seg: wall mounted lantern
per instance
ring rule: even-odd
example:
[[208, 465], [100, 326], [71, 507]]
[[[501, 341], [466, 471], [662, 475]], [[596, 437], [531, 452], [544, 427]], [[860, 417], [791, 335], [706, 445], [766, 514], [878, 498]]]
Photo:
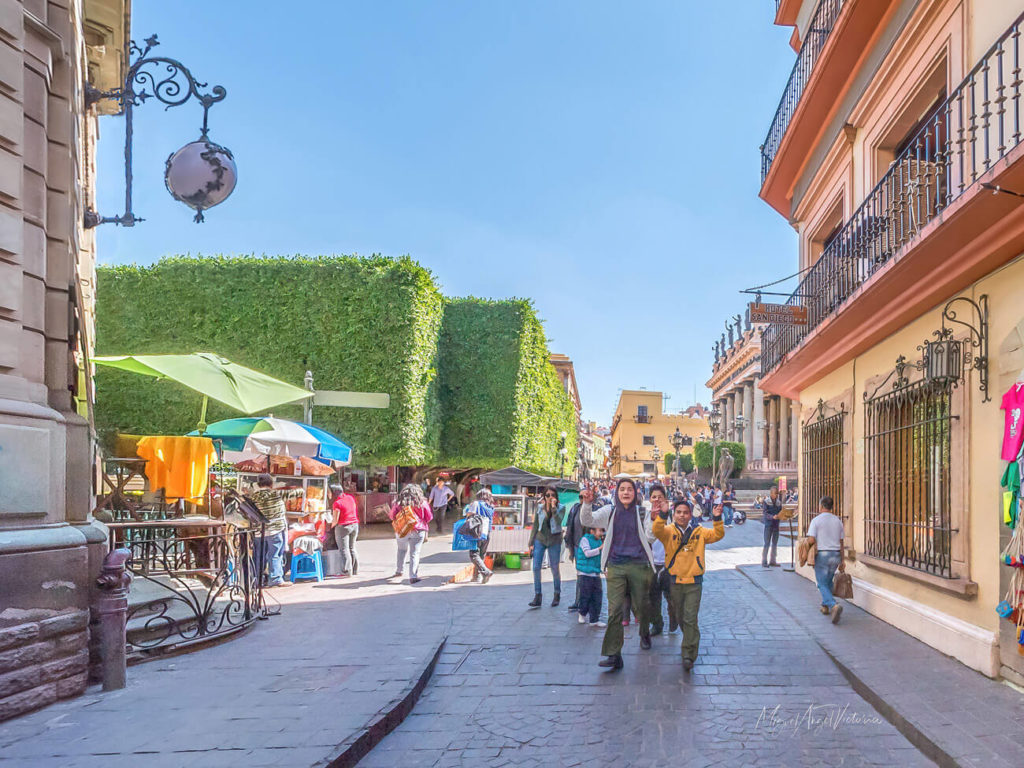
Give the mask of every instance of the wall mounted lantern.
[[[968, 297], [958, 297], [949, 301], [943, 309], [940, 329], [934, 332], [935, 340], [924, 342], [919, 349], [923, 352], [920, 367], [924, 372], [925, 380], [942, 384], [959, 382], [963, 377], [965, 368], [973, 368], [979, 372], [979, 383], [984, 402], [990, 402], [988, 353], [989, 343], [988, 320], [988, 295], [983, 293], [976, 302]], [[947, 326], [947, 322], [962, 325], [971, 332], [964, 340], [953, 339], [953, 329]], [[960, 319], [957, 313], [958, 302], [965, 304], [969, 316], [967, 320]], [[977, 354], [972, 354], [972, 350], [977, 350]]]
[[133, 213], [132, 206], [132, 153], [134, 108], [154, 97], [168, 108], [179, 106], [194, 98], [202, 105], [203, 115], [199, 139], [187, 144], [168, 157], [165, 168], [165, 185], [172, 196], [196, 211], [194, 222], [204, 221], [203, 211], [223, 202], [232, 192], [237, 182], [237, 170], [232, 153], [224, 147], [214, 143], [208, 137], [208, 113], [211, 106], [226, 97], [226, 90], [218, 85], [206, 92], [207, 83], [197, 81], [186, 67], [174, 59], [148, 55], [158, 43], [157, 35], [145, 39], [145, 49], [131, 41], [130, 52], [138, 56], [129, 68], [123, 87], [101, 92], [87, 83], [85, 87], [85, 101], [87, 107], [103, 99], [111, 99], [118, 102], [125, 116], [125, 212], [120, 216], [102, 216], [91, 208], [85, 211], [84, 224], [87, 229], [107, 222], [129, 227], [144, 220]]

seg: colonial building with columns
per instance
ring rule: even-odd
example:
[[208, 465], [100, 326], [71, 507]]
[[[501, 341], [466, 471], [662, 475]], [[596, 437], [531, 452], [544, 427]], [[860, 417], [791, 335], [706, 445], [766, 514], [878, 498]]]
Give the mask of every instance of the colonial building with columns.
[[799, 405], [789, 398], [763, 392], [759, 385], [761, 370], [761, 335], [765, 326], [741, 320], [741, 315], [735, 315], [726, 325], [726, 331], [714, 345], [715, 359], [712, 375], [706, 384], [713, 392], [713, 404], [722, 413], [722, 440], [744, 443], [747, 461], [743, 476], [760, 476], [774, 478], [783, 475], [796, 479]]

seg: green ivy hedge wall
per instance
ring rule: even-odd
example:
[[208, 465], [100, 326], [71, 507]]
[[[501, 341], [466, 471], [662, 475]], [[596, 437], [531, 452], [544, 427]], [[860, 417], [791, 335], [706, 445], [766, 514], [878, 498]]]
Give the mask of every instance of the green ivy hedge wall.
[[497, 468], [512, 464], [546, 474], [557, 474], [560, 470], [558, 452], [560, 431], [568, 433], [566, 471], [570, 473], [576, 452], [575, 410], [550, 361], [546, 337], [533, 305], [524, 299], [492, 300], [471, 297], [447, 300], [445, 306], [439, 351], [443, 424], [441, 445], [444, 461], [451, 466]]
[[698, 469], [705, 470], [712, 468], [713, 460], [713, 453], [720, 460], [723, 448], [728, 448], [735, 461], [732, 477], [738, 477], [746, 465], [746, 451], [745, 444], [728, 441], [723, 441], [718, 444], [717, 452], [713, 452], [713, 445], [709, 442], [698, 442], [694, 447], [694, 460]]
[[[313, 369], [316, 388], [389, 393], [392, 406], [387, 410], [318, 408], [315, 422], [359, 449], [359, 462], [422, 464], [436, 461], [439, 453], [440, 421], [436, 354], [444, 302], [431, 274], [408, 257], [393, 259], [376, 256], [367, 258], [349, 257], [172, 257], [148, 267], [131, 266], [99, 267], [97, 291], [97, 354], [216, 352], [234, 361], [301, 386], [306, 369]], [[97, 426], [103, 432], [182, 434], [196, 426], [202, 397], [175, 384], [99, 367], [96, 380]], [[241, 414], [211, 403], [208, 422]], [[275, 415], [299, 419], [302, 406], [274, 408]]]
[[[123, 266], [98, 268], [97, 355], [211, 351], [300, 386], [306, 369], [313, 369], [316, 388], [389, 393], [392, 406], [387, 410], [316, 408], [315, 422], [354, 446], [356, 463], [434, 464], [458, 467], [498, 468], [510, 464], [551, 475], [559, 472], [559, 432], [568, 433], [566, 472], [571, 471], [576, 451], [575, 410], [550, 361], [545, 332], [532, 304], [526, 300], [443, 299], [430, 273], [407, 257], [171, 257], [149, 267]], [[182, 434], [196, 427], [202, 397], [173, 383], [99, 367], [96, 380], [98, 429], [103, 433]], [[207, 421], [238, 416], [236, 412], [211, 402]], [[274, 408], [275, 416], [300, 419], [301, 406]]]

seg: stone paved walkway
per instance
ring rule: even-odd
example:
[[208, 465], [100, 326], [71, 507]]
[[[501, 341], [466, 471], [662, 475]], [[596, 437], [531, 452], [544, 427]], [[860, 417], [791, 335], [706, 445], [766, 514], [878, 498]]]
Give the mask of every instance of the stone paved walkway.
[[[792, 573], [736, 569], [760, 561], [761, 524], [752, 521], [710, 548], [701, 619], [702, 655], [691, 674], [681, 672], [678, 633], [655, 638], [652, 651], [639, 650], [636, 626], [627, 629], [624, 671], [610, 674], [597, 668], [602, 631], [578, 624], [564, 607], [550, 608], [550, 571], [544, 570], [545, 607], [530, 610], [531, 573], [500, 571], [489, 585], [440, 585], [467, 557], [448, 551], [449, 538], [433, 536], [426, 549], [419, 586], [392, 583], [394, 541], [387, 537], [362, 542], [362, 572], [356, 579], [277, 590], [285, 610], [243, 637], [201, 651], [132, 667], [127, 690], [106, 695], [98, 691], [0, 725], [0, 768], [64, 766], [154, 768], [186, 766], [338, 766], [352, 763], [337, 757], [403, 699], [447, 635], [436, 669], [411, 714], [361, 761], [360, 766], [729, 766], [928, 766], [933, 764], [872, 705], [921, 729], [945, 728], [937, 738], [939, 763], [978, 766], [1022, 764], [1010, 750], [1024, 743], [1022, 700], [1017, 692], [982, 677], [849, 605], [840, 627], [815, 620], [813, 584]], [[855, 688], [828, 654], [869, 683]], [[567, 564], [562, 564], [567, 599], [575, 588]]]
[[901, 730], [924, 751], [941, 764], [978, 768], [1024, 765], [1024, 695], [1003, 682], [992, 680], [878, 619], [846, 600], [841, 624], [836, 628], [816, 611], [820, 601], [815, 585], [805, 578], [772, 570], [767, 572], [759, 567], [745, 567], [741, 571], [791, 615], [843, 667], [856, 685], [889, 719], [900, 723]]
[[[691, 675], [681, 671], [678, 634], [655, 637], [652, 651], [640, 651], [635, 625], [627, 630], [624, 671], [612, 674], [598, 669], [601, 630], [579, 624], [563, 607], [528, 609], [531, 588], [494, 581], [487, 587], [467, 587], [453, 603], [453, 627], [433, 678], [411, 716], [359, 764], [368, 768], [391, 766], [534, 766], [615, 765], [626, 766], [840, 766], [857, 765], [920, 766], [933, 765], [851, 688], [844, 677], [805, 629], [734, 568], [737, 563], [759, 559], [760, 524], [734, 528], [711, 552], [701, 614], [702, 654]], [[545, 583], [547, 603], [551, 584]]]
[[363, 542], [360, 575], [354, 579], [301, 584], [267, 593], [283, 602], [282, 613], [256, 625], [247, 634], [206, 649], [133, 666], [128, 671], [128, 688], [105, 694], [96, 686], [80, 698], [69, 700], [0, 725], [0, 768], [52, 766], [99, 768], [164, 768], [232, 766], [308, 766], [335, 757], [395, 707], [434, 657], [448, 630], [450, 614], [442, 576], [452, 570], [449, 542], [432, 540], [421, 574], [426, 580], [413, 587], [387, 578], [394, 570], [394, 539]]

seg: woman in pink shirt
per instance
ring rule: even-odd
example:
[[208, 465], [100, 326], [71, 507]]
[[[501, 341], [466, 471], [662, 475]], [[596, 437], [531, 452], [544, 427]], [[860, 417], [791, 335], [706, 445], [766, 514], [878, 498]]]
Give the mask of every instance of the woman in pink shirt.
[[337, 494], [333, 503], [332, 508], [334, 515], [334, 535], [341, 557], [341, 577], [355, 576], [358, 572], [358, 559], [355, 546], [359, 531], [359, 523], [356, 499], [340, 486], [332, 486], [332, 490]]
[[394, 578], [401, 578], [407, 555], [409, 562], [410, 585], [419, 582], [418, 569], [421, 547], [433, 515], [431, 508], [419, 486], [415, 484], [408, 484], [400, 492], [396, 502], [388, 513], [392, 522], [405, 507], [410, 507], [418, 519], [413, 530], [403, 537], [396, 536], [397, 548], [397, 565]]

